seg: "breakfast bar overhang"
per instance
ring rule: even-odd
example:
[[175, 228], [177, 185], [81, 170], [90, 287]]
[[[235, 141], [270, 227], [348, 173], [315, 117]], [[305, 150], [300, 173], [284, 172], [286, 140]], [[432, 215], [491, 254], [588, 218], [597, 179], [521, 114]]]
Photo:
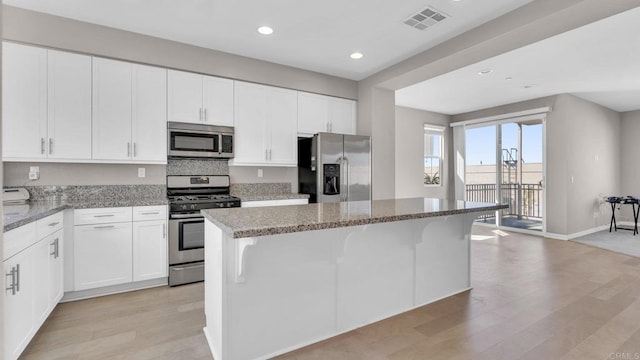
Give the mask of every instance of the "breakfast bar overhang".
[[209, 346], [216, 360], [266, 359], [470, 289], [470, 229], [476, 217], [508, 207], [504, 205], [424, 198], [363, 201], [273, 207], [203, 210], [205, 220], [205, 304], [206, 326], [204, 330]]

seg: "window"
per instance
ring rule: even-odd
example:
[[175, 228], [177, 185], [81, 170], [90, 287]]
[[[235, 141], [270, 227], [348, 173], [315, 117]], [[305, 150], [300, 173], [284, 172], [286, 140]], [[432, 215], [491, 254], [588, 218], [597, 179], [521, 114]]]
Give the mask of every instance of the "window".
[[441, 126], [425, 124], [424, 127], [424, 159], [423, 163], [424, 171], [424, 177], [423, 181], [425, 186], [441, 185], [442, 175], [443, 153], [443, 137], [445, 128]]

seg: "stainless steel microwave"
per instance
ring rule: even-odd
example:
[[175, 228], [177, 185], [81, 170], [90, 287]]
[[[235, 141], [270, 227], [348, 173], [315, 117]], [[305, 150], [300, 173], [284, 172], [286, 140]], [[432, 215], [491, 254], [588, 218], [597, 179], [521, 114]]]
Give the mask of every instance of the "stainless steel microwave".
[[234, 128], [232, 127], [172, 122], [168, 122], [168, 158], [233, 158], [234, 136]]

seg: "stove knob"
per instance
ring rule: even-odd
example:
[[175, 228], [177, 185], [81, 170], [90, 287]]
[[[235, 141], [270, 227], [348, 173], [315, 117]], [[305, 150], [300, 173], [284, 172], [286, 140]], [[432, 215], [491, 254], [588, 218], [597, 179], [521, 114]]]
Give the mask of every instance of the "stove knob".
[[196, 205], [195, 204], [191, 204], [190, 207], [192, 209], [196, 209]]
[[186, 204], [184, 204], [179, 207], [183, 210], [187, 210], [188, 208]]

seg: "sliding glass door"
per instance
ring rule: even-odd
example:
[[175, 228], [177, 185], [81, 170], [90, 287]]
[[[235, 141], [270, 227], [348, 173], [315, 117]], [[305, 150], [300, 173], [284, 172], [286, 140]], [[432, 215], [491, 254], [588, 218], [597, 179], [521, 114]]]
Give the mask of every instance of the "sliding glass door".
[[509, 208], [479, 219], [477, 221], [507, 227], [538, 231], [543, 231], [544, 207], [544, 199], [543, 178], [544, 174], [543, 153], [543, 123], [541, 119], [516, 122], [503, 122], [496, 124], [467, 128], [465, 133], [466, 147], [466, 167], [465, 171], [466, 197], [467, 201], [481, 201], [498, 202], [508, 204]]

